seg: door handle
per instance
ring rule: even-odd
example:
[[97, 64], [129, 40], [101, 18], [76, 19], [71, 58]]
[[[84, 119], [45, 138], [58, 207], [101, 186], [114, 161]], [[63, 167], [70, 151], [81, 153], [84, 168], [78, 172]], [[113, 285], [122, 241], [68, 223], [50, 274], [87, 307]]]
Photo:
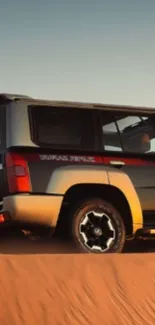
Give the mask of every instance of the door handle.
[[125, 162], [121, 161], [110, 161], [110, 164], [116, 166], [120, 167], [118, 166], [124, 166], [125, 164]]

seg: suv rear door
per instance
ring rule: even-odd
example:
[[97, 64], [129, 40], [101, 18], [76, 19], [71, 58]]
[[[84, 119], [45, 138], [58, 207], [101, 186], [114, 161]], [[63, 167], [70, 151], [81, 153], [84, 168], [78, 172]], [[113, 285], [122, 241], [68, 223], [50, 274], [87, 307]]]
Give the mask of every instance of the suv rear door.
[[46, 193], [49, 181], [55, 168], [63, 165], [84, 163], [85, 164], [91, 163], [91, 155], [96, 152], [97, 145], [97, 141], [95, 129], [96, 127], [95, 116], [96, 112], [93, 110], [85, 109], [81, 109], [70, 107], [33, 106], [33, 105], [29, 107], [29, 114], [31, 138], [32, 142], [39, 147], [31, 149], [31, 152], [37, 153], [39, 160], [29, 161], [29, 168], [33, 193]]
[[[101, 119], [101, 132], [102, 138], [101, 142], [104, 149], [104, 163], [116, 168], [121, 168], [124, 172], [128, 174], [134, 185], [139, 196], [144, 216], [144, 222], [146, 225], [154, 223], [155, 225], [155, 127], [154, 116], [140, 116], [136, 114], [117, 112], [103, 112], [100, 113]], [[139, 139], [137, 142], [137, 135], [138, 137], [142, 129], [144, 132], [144, 141], [146, 141], [146, 152], [141, 150]], [[149, 131], [151, 134], [151, 147], [149, 151], [147, 149], [148, 132], [148, 120], [149, 122]]]

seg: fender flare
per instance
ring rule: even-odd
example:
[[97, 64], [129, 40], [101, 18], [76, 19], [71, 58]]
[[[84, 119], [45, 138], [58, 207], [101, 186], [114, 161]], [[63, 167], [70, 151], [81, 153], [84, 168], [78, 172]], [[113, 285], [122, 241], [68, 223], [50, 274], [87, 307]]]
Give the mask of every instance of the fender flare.
[[134, 233], [139, 229], [143, 227], [143, 214], [142, 209], [138, 195], [134, 186], [131, 180], [127, 174], [121, 171], [117, 171], [109, 168], [108, 172], [109, 184], [119, 189], [124, 195], [128, 202], [131, 213], [133, 225], [133, 233]]
[[60, 195], [64, 195], [72, 186], [86, 184], [91, 184], [109, 185], [113, 186], [119, 190], [123, 194], [127, 201], [130, 209], [132, 219], [133, 227], [133, 233], [135, 233], [138, 229], [143, 227], [143, 217], [142, 210], [139, 198], [134, 186], [131, 180], [128, 175], [120, 170], [113, 168], [105, 166], [85, 166], [81, 165], [75, 166], [66, 166], [58, 168], [54, 171], [51, 177], [47, 187], [46, 193], [51, 194]]

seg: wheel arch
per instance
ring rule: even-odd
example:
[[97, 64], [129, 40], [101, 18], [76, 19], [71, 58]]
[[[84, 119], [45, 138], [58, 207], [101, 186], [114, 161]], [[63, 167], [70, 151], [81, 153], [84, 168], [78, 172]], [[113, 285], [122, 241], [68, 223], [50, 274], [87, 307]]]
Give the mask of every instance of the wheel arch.
[[[127, 199], [122, 191], [118, 188], [114, 186], [107, 184], [88, 184], [85, 183], [81, 184], [77, 184], [72, 186], [68, 189], [64, 195], [62, 211], [61, 212], [61, 217], [64, 215], [63, 207], [68, 206], [68, 208], [73, 205], [84, 200], [84, 199], [97, 198], [97, 197], [105, 200], [112, 204], [118, 210], [122, 217], [125, 225], [126, 230], [126, 234], [129, 236], [133, 234], [133, 218], [129, 204]], [[124, 216], [124, 212], [125, 210], [125, 214]]]

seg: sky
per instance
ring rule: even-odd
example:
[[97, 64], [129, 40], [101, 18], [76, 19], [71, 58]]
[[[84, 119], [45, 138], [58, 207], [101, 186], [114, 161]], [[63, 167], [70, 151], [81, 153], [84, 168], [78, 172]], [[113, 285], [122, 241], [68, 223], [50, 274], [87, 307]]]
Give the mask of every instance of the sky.
[[37, 98], [44, 98], [58, 100], [73, 100], [117, 104], [125, 104], [149, 106], [155, 106], [155, 1], [126, 0], [45, 0], [0, 0], [0, 92], [24, 94]]

